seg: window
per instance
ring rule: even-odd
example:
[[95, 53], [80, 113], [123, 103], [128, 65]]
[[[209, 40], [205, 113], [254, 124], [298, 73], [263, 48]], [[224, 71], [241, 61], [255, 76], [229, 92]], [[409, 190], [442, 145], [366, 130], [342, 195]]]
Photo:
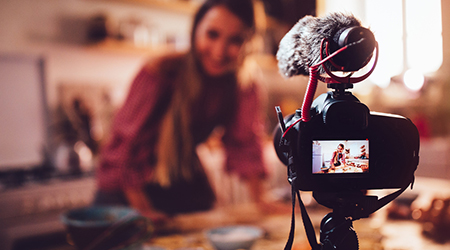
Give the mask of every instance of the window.
[[391, 76], [399, 75], [411, 69], [422, 74], [430, 73], [438, 70], [443, 61], [442, 44], [442, 36], [441, 5], [440, 0], [365, 0], [365, 23], [374, 33], [380, 48], [380, 54], [377, 68], [371, 77], [371, 81], [379, 86], [384, 87], [389, 86]]

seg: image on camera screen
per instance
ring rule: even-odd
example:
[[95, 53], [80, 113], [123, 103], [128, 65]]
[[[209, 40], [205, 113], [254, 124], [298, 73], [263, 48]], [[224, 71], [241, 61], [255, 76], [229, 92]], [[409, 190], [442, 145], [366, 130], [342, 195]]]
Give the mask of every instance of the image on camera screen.
[[351, 173], [365, 173], [369, 172], [369, 140], [313, 140], [312, 145], [312, 174], [328, 174]]

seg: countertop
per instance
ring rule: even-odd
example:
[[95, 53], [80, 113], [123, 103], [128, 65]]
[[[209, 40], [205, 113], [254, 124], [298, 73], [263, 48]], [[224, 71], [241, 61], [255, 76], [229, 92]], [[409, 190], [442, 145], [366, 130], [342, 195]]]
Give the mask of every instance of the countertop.
[[[217, 207], [210, 211], [175, 216], [169, 224], [146, 241], [143, 246], [142, 250], [214, 250], [204, 234], [207, 230], [217, 227], [233, 225], [252, 225], [257, 226], [264, 230], [264, 236], [253, 245], [252, 250], [268, 250], [283, 249], [288, 238], [291, 222], [290, 203], [286, 202], [281, 205], [285, 212], [269, 213], [257, 211], [255, 204], [249, 203], [238, 205]], [[404, 218], [395, 219], [387, 215], [394, 207], [392, 203], [373, 214], [368, 218], [354, 221], [353, 225], [359, 240], [359, 249], [364, 250], [446, 250], [450, 249], [450, 241], [444, 244], [438, 243], [423, 235], [424, 224], [416, 220]], [[404, 195], [419, 194], [412, 206], [413, 208], [422, 207], [435, 197], [450, 197], [450, 185], [448, 180], [417, 178], [414, 189], [406, 191]], [[319, 240], [319, 226], [322, 218], [332, 210], [317, 204], [314, 200], [309, 203], [310, 193], [302, 191], [302, 196], [315, 229], [317, 241]], [[300, 213], [297, 203], [296, 214], [296, 226], [293, 250], [311, 250], [307, 240]], [[54, 250], [76, 250], [73, 247], [66, 245], [59, 248], [50, 248]]]
[[[144, 250], [162, 249], [173, 250], [189, 249], [204, 250], [214, 250], [205, 235], [206, 230], [215, 227], [230, 225], [252, 225], [260, 227], [265, 231], [265, 235], [254, 244], [252, 250], [265, 250], [284, 249], [289, 234], [291, 219], [291, 214], [281, 214], [259, 215], [253, 212], [251, 206], [247, 207], [219, 209], [205, 213], [194, 214], [177, 218], [178, 229], [172, 233], [156, 235], [145, 243]], [[419, 222], [410, 220], [392, 220], [386, 218], [385, 210], [383, 209], [369, 218], [354, 221], [353, 225], [359, 239], [359, 249], [364, 250], [418, 250], [426, 249], [439, 250], [450, 249], [450, 243], [444, 244], [439, 244], [427, 238], [422, 235], [422, 226]], [[299, 211], [296, 211], [296, 227], [293, 250], [307, 250], [311, 249], [307, 239]], [[322, 219], [330, 210], [317, 205], [307, 208], [315, 228], [317, 241], [319, 241], [319, 226]]]
[[[166, 233], [156, 235], [145, 243], [144, 248], [149, 250], [157, 246], [168, 250], [195, 249], [214, 250], [204, 235], [206, 230], [216, 227], [231, 225], [252, 225], [260, 227], [265, 231], [264, 237], [257, 241], [252, 248], [256, 250], [273, 249], [283, 249], [288, 237], [291, 223], [291, 212], [269, 214], [258, 212], [253, 204], [246, 204], [241, 206], [237, 206], [217, 208], [212, 211], [181, 216], [174, 218], [172, 225], [168, 226]], [[410, 219], [393, 219], [388, 216], [390, 203], [388, 205], [373, 214], [368, 218], [354, 221], [353, 225], [359, 240], [359, 249], [364, 250], [417, 250], [426, 249], [439, 250], [450, 249], [450, 242], [443, 244], [438, 243], [422, 235], [423, 223]], [[434, 197], [450, 197], [450, 181], [427, 178], [417, 178], [414, 189], [405, 191], [404, 195], [418, 194], [419, 195], [412, 207], [422, 207]], [[296, 213], [296, 229], [293, 250], [311, 249], [307, 240], [300, 213], [297, 204]], [[318, 242], [321, 219], [332, 210], [313, 202], [306, 208], [314, 225]], [[291, 205], [286, 203], [286, 208], [288, 211]], [[378, 193], [379, 198], [384, 195], [382, 193]]]

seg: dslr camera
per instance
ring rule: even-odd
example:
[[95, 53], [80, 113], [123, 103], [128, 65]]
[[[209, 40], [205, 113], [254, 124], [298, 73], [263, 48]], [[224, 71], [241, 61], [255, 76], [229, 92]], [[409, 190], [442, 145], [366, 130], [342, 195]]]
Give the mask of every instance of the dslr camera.
[[[372, 189], [401, 188], [412, 183], [419, 159], [419, 135], [415, 126], [408, 118], [398, 115], [373, 112], [347, 89], [352, 89], [354, 83], [364, 80], [373, 72], [378, 56], [378, 47], [372, 32], [368, 29], [361, 27], [359, 21], [352, 16], [335, 13], [322, 18], [303, 17], [281, 41], [277, 56], [281, 73], [287, 76], [303, 74], [310, 77], [309, 85], [317, 84], [318, 79], [324, 81], [332, 91], [322, 94], [311, 103], [315, 90], [315, 86], [308, 86], [303, 105], [296, 113], [280, 119], [280, 125], [274, 133], [274, 144], [279, 159], [286, 165], [291, 164], [296, 175], [296, 187], [303, 191], [352, 191]], [[333, 71], [355, 72], [368, 64], [375, 53], [376, 58], [372, 69], [362, 77], [352, 77], [352, 73], [344, 77], [336, 76]], [[321, 77], [321, 73], [327, 73], [331, 78]]]
[[[321, 95], [313, 102], [311, 111], [312, 115], [311, 120], [307, 122], [301, 120], [291, 128], [289, 132], [284, 136], [281, 128], [276, 129], [274, 141], [277, 154], [281, 161], [288, 166], [290, 160], [297, 174], [296, 187], [303, 191], [354, 191], [372, 189], [401, 188], [412, 182], [419, 158], [419, 136], [415, 125], [407, 118], [397, 115], [372, 112], [352, 94], [346, 91], [341, 93], [335, 90]], [[302, 117], [299, 109], [295, 114], [288, 116], [284, 122], [287, 128]]]
[[[403, 193], [409, 185], [414, 182], [414, 174], [419, 161], [419, 135], [416, 127], [408, 118], [397, 115], [372, 112], [349, 91], [355, 83], [365, 80], [374, 70], [378, 57], [378, 45], [371, 31], [363, 27], [355, 17], [338, 13], [332, 13], [322, 18], [307, 16], [299, 20], [280, 42], [277, 58], [280, 71], [286, 77], [297, 75], [309, 75], [309, 81], [301, 109], [286, 117], [282, 115], [280, 108], [276, 107], [280, 126], [275, 129], [274, 136], [275, 149], [279, 158], [287, 167], [289, 180], [292, 190], [292, 203], [293, 209], [290, 234], [285, 249], [291, 249], [295, 230], [295, 201], [298, 197], [306, 235], [313, 250], [349, 250], [358, 249], [359, 243], [352, 221], [367, 217]], [[316, 240], [314, 228], [299, 194], [299, 191], [313, 191], [313, 196], [319, 204], [334, 210], [325, 216], [320, 225], [320, 245]], [[367, 195], [366, 191], [371, 189], [399, 189], [394, 192], [381, 198]], [[330, 91], [319, 96], [314, 100], [316, 88], [319, 80], [326, 83]], [[372, 61], [372, 68], [361, 76], [354, 77], [353, 73], [367, 66]], [[334, 72], [343, 72], [339, 76]]]

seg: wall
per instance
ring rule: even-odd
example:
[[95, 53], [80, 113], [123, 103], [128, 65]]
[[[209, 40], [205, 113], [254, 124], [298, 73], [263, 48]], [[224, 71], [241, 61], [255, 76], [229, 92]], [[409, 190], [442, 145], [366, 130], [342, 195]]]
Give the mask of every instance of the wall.
[[[96, 15], [102, 14], [107, 16], [107, 27], [111, 33], [116, 33], [121, 22], [138, 21], [153, 31], [157, 31], [160, 36], [159, 42], [164, 43], [166, 39], [188, 39], [191, 19], [191, 13], [173, 11], [148, 5], [128, 4], [123, 2], [86, 0], [0, 0], [0, 15], [3, 19], [0, 23], [0, 53], [36, 54], [44, 56], [46, 60], [46, 73], [49, 104], [53, 107], [57, 101], [56, 86], [63, 83], [80, 84], [106, 85], [115, 87], [116, 102], [120, 102], [129, 83], [137, 70], [147, 58], [156, 52], [150, 48], [138, 49], [114, 45], [110, 47], [85, 45], [81, 33], [78, 37], [74, 32], [83, 30], [83, 22]], [[67, 29], [67, 22], [72, 29]]]

